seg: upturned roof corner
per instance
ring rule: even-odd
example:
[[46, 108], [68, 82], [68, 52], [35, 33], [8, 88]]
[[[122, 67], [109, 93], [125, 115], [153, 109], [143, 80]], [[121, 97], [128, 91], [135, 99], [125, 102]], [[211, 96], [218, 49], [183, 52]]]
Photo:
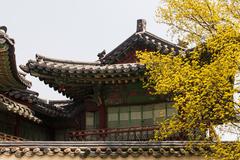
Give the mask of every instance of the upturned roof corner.
[[[32, 87], [31, 86], [31, 82], [27, 80], [20, 74], [19, 73], [17, 69], [15, 57], [15, 53], [14, 40], [10, 38], [9, 37], [6, 33], [7, 32], [7, 28], [8, 27], [2, 26], [0, 28], [0, 59], [1, 57], [0, 64], [0, 80], [1, 82], [0, 87], [1, 85], [0, 91], [6, 91], [10, 88], [24, 89]], [[3, 74], [3, 73], [7, 73], [8, 74]], [[8, 81], [5, 80], [8, 79]], [[7, 66], [5, 65], [8, 64]]]

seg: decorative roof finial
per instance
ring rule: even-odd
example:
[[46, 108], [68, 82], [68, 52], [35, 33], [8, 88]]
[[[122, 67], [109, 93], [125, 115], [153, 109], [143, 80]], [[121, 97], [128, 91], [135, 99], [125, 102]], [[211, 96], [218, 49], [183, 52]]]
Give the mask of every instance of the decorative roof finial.
[[105, 54], [106, 56], [106, 51], [104, 50], [101, 52], [97, 54], [99, 55], [97, 55], [100, 61], [103, 57], [104, 59]]
[[0, 26], [0, 31], [5, 31], [3, 32], [7, 33], [7, 27], [5, 26]]
[[137, 32], [145, 32], [146, 30], [146, 20], [144, 19], [138, 19], [137, 22]]

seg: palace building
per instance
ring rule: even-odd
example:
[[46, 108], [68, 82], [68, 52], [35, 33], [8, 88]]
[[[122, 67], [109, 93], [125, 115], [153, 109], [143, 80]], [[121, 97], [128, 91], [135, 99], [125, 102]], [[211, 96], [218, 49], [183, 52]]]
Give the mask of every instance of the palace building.
[[[86, 62], [56, 59], [40, 55], [36, 55], [35, 60], [30, 60], [24, 65], [20, 65], [21, 71], [16, 67], [14, 40], [7, 36], [7, 27], [0, 27], [0, 141], [0, 158], [8, 159], [38, 159], [40, 155], [42, 159], [60, 159], [72, 159], [70, 158], [80, 159], [84, 158], [91, 159], [99, 159], [103, 158], [112, 159], [142, 159], [146, 158], [175, 159], [180, 156], [186, 159], [201, 159], [200, 155], [207, 150], [203, 148], [199, 149], [197, 141], [191, 148], [186, 146], [186, 137], [178, 134], [167, 141], [159, 142], [154, 142], [154, 131], [159, 127], [158, 123], [168, 118], [177, 113], [168, 97], [163, 95], [152, 96], [142, 84], [144, 78], [145, 66], [139, 63], [136, 57], [136, 51], [158, 51], [164, 54], [172, 53], [177, 54], [183, 49], [179, 46], [156, 36], [146, 31], [146, 21], [141, 19], [137, 21], [137, 31], [108, 54], [104, 51], [96, 55], [99, 57], [95, 62]], [[30, 89], [32, 83], [25, 79], [26, 74], [36, 77], [51, 88], [63, 95], [69, 98], [69, 100], [45, 100], [38, 97], [38, 92]]]

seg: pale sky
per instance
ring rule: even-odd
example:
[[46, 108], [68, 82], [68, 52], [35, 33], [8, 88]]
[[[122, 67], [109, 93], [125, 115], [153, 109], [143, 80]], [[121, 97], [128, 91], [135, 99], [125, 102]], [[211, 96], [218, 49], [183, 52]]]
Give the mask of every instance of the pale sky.
[[[136, 31], [136, 20], [142, 18], [147, 20], [147, 30], [163, 38], [171, 41], [170, 37], [167, 33], [167, 26], [158, 24], [156, 22], [155, 11], [160, 2], [157, 0], [76, 0], [0, 0], [1, 7], [0, 12], [0, 25], [6, 25], [8, 28], [8, 35], [15, 39], [16, 59], [18, 65], [25, 64], [30, 59], [34, 59], [36, 54], [40, 54], [49, 57], [69, 60], [86, 61], [93, 61], [97, 60], [97, 54], [104, 49], [109, 52], [130, 36]], [[31, 76], [27, 76], [28, 79], [32, 81], [33, 85], [31, 89], [40, 93], [40, 98], [53, 99], [64, 99], [59, 93], [54, 91], [39, 80]]]

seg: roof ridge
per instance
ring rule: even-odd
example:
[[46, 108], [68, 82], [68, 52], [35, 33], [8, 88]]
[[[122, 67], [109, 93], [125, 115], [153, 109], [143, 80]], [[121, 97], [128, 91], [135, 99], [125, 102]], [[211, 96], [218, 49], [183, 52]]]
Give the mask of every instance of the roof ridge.
[[84, 62], [80, 61], [66, 60], [53, 58], [47, 57], [37, 54], [36, 55], [36, 61], [41, 61], [41, 60], [45, 61], [56, 62], [60, 63], [73, 64], [78, 64], [82, 65], [80, 64], [87, 65], [100, 65], [100, 62], [97, 61], [93, 62]]
[[161, 40], [161, 41], [169, 44], [179, 48], [182, 49], [186, 49], [174, 43], [164, 39], [150, 32], [146, 31], [141, 34], [146, 34], [152, 36], [153, 38]]
[[[127, 49], [129, 45], [135, 44], [138, 41], [143, 39], [144, 40], [148, 40], [150, 38], [152, 44], [159, 46], [161, 50], [162, 45], [168, 46], [166, 47], [169, 48], [169, 52], [175, 50], [176, 53], [178, 49], [179, 50], [184, 50], [187, 48], [184, 48], [176, 44], [166, 40], [152, 33], [145, 30], [144, 30], [140, 32], [135, 32], [129, 37], [119, 45], [111, 51], [104, 56], [103, 61], [106, 64], [110, 63], [109, 62], [109, 57], [111, 60], [111, 57], [116, 56], [116, 53], [123, 53], [123, 50]], [[148, 39], [145, 38], [148, 37]], [[173, 50], [170, 49], [173, 48]]]

